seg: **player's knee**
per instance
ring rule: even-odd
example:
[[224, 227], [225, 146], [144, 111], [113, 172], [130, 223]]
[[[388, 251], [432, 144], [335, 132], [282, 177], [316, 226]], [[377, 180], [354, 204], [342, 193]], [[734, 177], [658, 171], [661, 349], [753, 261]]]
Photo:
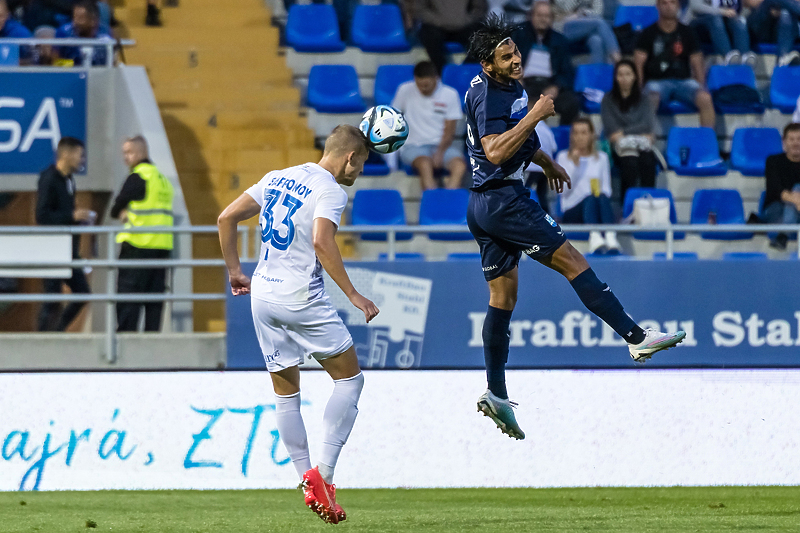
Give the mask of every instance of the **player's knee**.
[[358, 402], [364, 385], [364, 376], [362, 372], [360, 372], [355, 376], [334, 381], [334, 387], [336, 392], [345, 395], [352, 401], [355, 406]]

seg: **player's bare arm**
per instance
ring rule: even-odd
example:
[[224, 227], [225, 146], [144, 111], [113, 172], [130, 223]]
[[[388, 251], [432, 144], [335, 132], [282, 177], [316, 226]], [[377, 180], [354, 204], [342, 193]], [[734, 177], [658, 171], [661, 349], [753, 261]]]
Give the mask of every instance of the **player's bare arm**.
[[548, 180], [551, 190], [562, 193], [565, 185], [571, 189], [571, 180], [564, 168], [554, 161], [548, 154], [541, 150], [538, 150], [532, 159], [533, 162], [541, 167]]
[[366, 322], [369, 322], [380, 312], [374, 303], [357, 292], [350, 279], [345, 269], [339, 249], [335, 239], [337, 227], [331, 220], [319, 217], [314, 220], [312, 239], [315, 251], [322, 266], [348, 298], [352, 304], [364, 313]]
[[232, 294], [236, 296], [250, 293], [250, 278], [242, 273], [237, 244], [238, 240], [238, 233], [237, 229], [238, 223], [257, 215], [260, 211], [260, 205], [248, 194], [244, 193], [225, 208], [218, 218], [218, 229], [221, 248], [229, 275]]
[[487, 135], [481, 138], [481, 144], [488, 160], [495, 165], [500, 165], [512, 157], [522, 146], [531, 135], [539, 122], [555, 114], [552, 96], [541, 95], [538, 101], [522, 120], [515, 126], [502, 134]]

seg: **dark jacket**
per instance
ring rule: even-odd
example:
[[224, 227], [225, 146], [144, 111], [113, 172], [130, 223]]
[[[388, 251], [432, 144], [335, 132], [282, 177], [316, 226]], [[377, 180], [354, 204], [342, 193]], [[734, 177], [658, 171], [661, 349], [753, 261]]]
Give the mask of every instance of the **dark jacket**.
[[[78, 221], [74, 220], [75, 200], [75, 183], [72, 175], [63, 176], [55, 166], [51, 165], [41, 173], [38, 182], [38, 187], [36, 207], [36, 224], [41, 225], [76, 225]], [[73, 257], [77, 258], [80, 239], [80, 235], [73, 235]]]
[[552, 74], [551, 82], [561, 89], [573, 89], [575, 72], [571, 60], [568, 41], [562, 34], [552, 29], [548, 30], [541, 42], [537, 40], [537, 35], [529, 21], [517, 29], [512, 36], [512, 38], [520, 51], [522, 58], [523, 69], [531, 49], [537, 43], [546, 48], [550, 54]]

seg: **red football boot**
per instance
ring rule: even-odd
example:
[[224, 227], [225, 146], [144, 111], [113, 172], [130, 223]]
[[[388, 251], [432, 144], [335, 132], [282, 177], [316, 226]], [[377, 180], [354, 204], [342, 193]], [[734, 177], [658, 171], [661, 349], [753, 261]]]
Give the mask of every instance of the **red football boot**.
[[[340, 521], [340, 517], [335, 499], [335, 487], [326, 483], [322, 478], [318, 470], [318, 467], [314, 467], [306, 472], [303, 477], [304, 492], [307, 505], [320, 516], [322, 520], [328, 523], [336, 524]], [[341, 515], [344, 516], [344, 511], [341, 509]]]

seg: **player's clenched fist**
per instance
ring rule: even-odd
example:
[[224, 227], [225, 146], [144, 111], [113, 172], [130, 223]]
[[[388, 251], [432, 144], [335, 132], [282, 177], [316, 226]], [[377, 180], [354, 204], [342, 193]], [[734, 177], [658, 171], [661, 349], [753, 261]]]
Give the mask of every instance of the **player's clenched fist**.
[[250, 293], [250, 287], [251, 283], [249, 277], [240, 272], [229, 272], [230, 279], [231, 291], [234, 296], [245, 295]]
[[539, 99], [533, 106], [532, 112], [538, 120], [542, 120], [554, 115], [555, 113], [553, 98], [549, 95], [540, 95]]
[[364, 312], [366, 321], [368, 324], [380, 312], [377, 306], [373, 302], [357, 293], [350, 298], [351, 302], [355, 307]]

